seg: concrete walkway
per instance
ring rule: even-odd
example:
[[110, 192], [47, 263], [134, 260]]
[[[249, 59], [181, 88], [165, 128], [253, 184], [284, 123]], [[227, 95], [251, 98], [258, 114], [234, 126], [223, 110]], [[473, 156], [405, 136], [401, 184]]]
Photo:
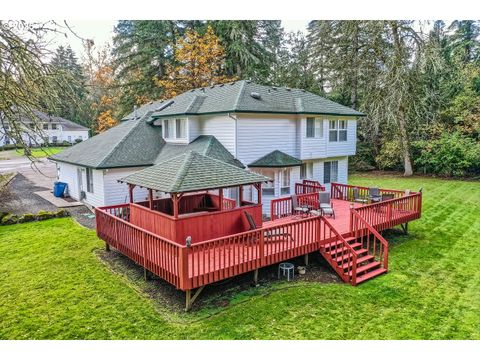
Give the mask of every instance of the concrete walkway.
[[35, 194], [50, 202], [51, 203], [55, 206], [59, 208], [65, 208], [79, 206], [83, 206], [84, 204], [80, 202], [76, 201], [68, 201], [63, 198], [59, 198], [54, 196], [51, 190], [46, 190], [44, 191], [39, 191], [35, 192]]

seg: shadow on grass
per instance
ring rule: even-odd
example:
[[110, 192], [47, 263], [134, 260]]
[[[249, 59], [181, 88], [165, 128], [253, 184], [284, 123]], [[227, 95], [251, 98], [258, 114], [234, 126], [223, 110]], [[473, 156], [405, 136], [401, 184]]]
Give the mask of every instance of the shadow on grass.
[[[260, 269], [257, 286], [253, 281], [253, 272], [250, 272], [207, 285], [195, 302], [190, 313], [194, 318], [198, 319], [216, 314], [226, 309], [230, 306], [249, 300], [258, 295], [266, 295], [271, 292], [285, 287], [296, 286], [304, 282], [331, 283], [342, 283], [337, 275], [319, 253], [312, 253], [309, 257], [309, 264], [304, 275], [299, 275], [296, 270], [294, 279], [288, 283], [284, 278], [278, 279], [278, 264], [271, 265]], [[116, 250], [109, 251], [97, 250], [96, 254], [111, 271], [126, 278], [131, 285], [144, 296], [148, 297], [159, 311], [163, 313], [170, 312], [187, 318], [192, 316], [185, 316], [185, 293], [162, 279], [150, 273], [147, 281], [145, 281], [143, 268]], [[288, 261], [296, 266], [305, 266], [303, 256]]]

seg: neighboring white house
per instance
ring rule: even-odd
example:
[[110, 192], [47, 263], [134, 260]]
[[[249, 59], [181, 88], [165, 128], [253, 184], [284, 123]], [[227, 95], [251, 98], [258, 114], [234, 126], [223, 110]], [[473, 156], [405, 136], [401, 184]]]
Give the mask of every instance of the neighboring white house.
[[[274, 181], [264, 184], [262, 191], [265, 215], [269, 213], [270, 199], [294, 194], [294, 184], [302, 179], [314, 179], [327, 186], [332, 182], [348, 183], [348, 157], [356, 153], [356, 123], [361, 113], [303, 90], [259, 85], [249, 81], [239, 81], [231, 83], [191, 90], [170, 100], [147, 104], [124, 118], [121, 124], [107, 131], [52, 157], [58, 164], [59, 180], [68, 183], [70, 196], [95, 207], [126, 202], [128, 193], [126, 185], [116, 181], [133, 172], [168, 159], [186, 151], [192, 150], [268, 176]], [[146, 199], [147, 192], [137, 188], [134, 193], [136, 201]], [[246, 201], [256, 195], [247, 188], [244, 194]], [[225, 196], [237, 197], [236, 190], [232, 189]]]
[[[36, 119], [32, 120], [28, 119], [22, 119], [22, 127], [21, 134], [23, 141], [31, 147], [39, 146], [46, 143], [51, 144], [58, 144], [66, 142], [72, 144], [89, 139], [89, 129], [83, 126], [63, 118], [49, 115], [39, 111], [34, 111]], [[11, 133], [13, 130], [7, 120], [0, 122], [0, 147], [6, 145], [15, 144], [15, 140]]]

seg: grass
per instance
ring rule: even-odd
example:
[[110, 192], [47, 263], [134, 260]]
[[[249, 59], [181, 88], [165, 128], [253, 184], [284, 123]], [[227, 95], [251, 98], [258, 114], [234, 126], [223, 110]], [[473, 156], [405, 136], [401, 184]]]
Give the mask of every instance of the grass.
[[[43, 148], [31, 148], [31, 156], [34, 158], [44, 158], [58, 153], [66, 149], [65, 147], [47, 147]], [[6, 150], [0, 152], [0, 160], [8, 160], [20, 157], [25, 155], [24, 149], [19, 149], [15, 150]]]
[[240, 339], [316, 338], [322, 339], [480, 339], [480, 246], [480, 187], [478, 182], [451, 181], [429, 178], [374, 177], [369, 175], [356, 175], [349, 179], [351, 183], [402, 189], [424, 189], [423, 218], [411, 223], [409, 235], [390, 236], [389, 273], [357, 287], [342, 284], [298, 283], [292, 284], [282, 283], [263, 289], [254, 289], [236, 294], [228, 307], [219, 312], [200, 311], [187, 314], [174, 314], [159, 307], [124, 276], [111, 272], [94, 254], [102, 245], [93, 232], [79, 226], [70, 219], [47, 220], [43, 222], [0, 227], [0, 339], [82, 338], [93, 339], [181, 338]]

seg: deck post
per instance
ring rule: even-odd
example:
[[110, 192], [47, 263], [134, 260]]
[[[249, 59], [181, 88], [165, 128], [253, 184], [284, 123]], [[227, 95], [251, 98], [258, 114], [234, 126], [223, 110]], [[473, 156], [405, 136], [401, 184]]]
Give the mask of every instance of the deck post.
[[186, 290], [186, 304], [185, 311], [189, 311], [191, 308], [194, 302], [200, 294], [205, 287], [205, 285], [202, 286], [198, 288], [193, 296], [191, 296], [191, 290]]
[[106, 241], [105, 243], [105, 250], [108, 252], [110, 252], [110, 246]]
[[262, 196], [261, 187], [261, 183], [258, 183], [254, 184], [255, 189], [256, 187], [257, 193], [257, 204], [262, 204]]
[[304, 258], [305, 266], [308, 266], [309, 264], [309, 255], [308, 253], [304, 255]]
[[258, 268], [254, 270], [254, 284], [257, 285], [258, 283], [258, 274], [259, 270]]

